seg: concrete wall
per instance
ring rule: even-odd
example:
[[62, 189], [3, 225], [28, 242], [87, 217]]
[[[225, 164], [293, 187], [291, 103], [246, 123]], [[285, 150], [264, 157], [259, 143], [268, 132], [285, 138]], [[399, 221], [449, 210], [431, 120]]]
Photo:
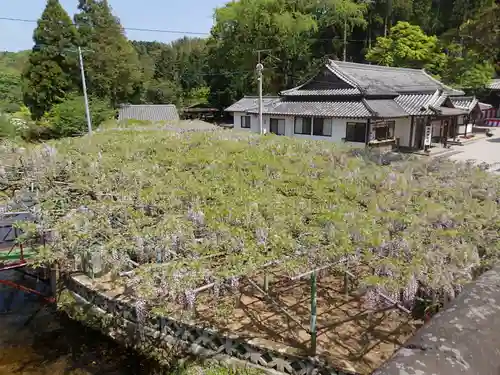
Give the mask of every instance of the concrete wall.
[[439, 313], [398, 351], [391, 359], [371, 375], [457, 375], [461, 374], [480, 375], [500, 375], [500, 265], [495, 268], [483, 274], [474, 282], [466, 286], [461, 294], [451, 303], [449, 307]]

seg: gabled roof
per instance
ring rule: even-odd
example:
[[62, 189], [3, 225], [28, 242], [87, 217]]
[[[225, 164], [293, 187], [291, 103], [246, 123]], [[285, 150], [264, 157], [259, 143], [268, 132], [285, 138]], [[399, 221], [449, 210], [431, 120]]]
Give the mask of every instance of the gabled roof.
[[351, 96], [361, 95], [366, 96], [379, 96], [394, 97], [398, 95], [412, 93], [416, 94], [433, 93], [438, 89], [449, 95], [464, 95], [462, 91], [456, 90], [440, 82], [421, 69], [399, 68], [329, 60], [318, 74], [300, 86], [281, 92], [283, 96]]
[[[393, 118], [424, 115], [455, 115], [464, 113], [464, 109], [459, 105], [468, 105], [464, 99], [456, 101], [457, 107], [448, 99], [453, 95], [465, 95], [462, 91], [456, 90], [443, 84], [422, 70], [416, 69], [387, 67], [329, 60], [323, 67], [319, 73], [301, 85], [281, 92], [279, 98], [270, 97], [264, 102], [263, 113], [269, 114], [286, 115], [322, 116], [350, 118], [368, 117], [375, 118]], [[231, 112], [238, 112], [258, 113], [256, 97], [246, 97], [225, 110]]]
[[127, 120], [152, 121], [152, 122], [163, 121], [175, 121], [179, 120], [179, 117], [176, 106], [171, 104], [166, 105], [126, 105], [122, 106], [119, 110], [118, 121]]
[[[258, 108], [258, 97], [254, 96], [246, 96], [241, 99], [224, 110], [227, 112], [246, 112], [253, 109]], [[275, 96], [263, 96], [263, 106], [266, 106], [270, 104], [279, 99], [279, 97]]]
[[404, 95], [400, 95], [393, 100], [406, 112], [410, 115], [432, 115], [436, 113], [433, 110], [429, 108], [429, 104], [436, 100], [434, 94], [408, 94]]
[[493, 79], [491, 83], [490, 83], [488, 87], [493, 90], [500, 90], [500, 78], [498, 79]]
[[291, 89], [280, 92], [280, 95], [285, 96], [360, 96], [362, 93], [358, 86], [357, 82], [354, 81], [340, 72], [335, 70], [330, 64], [326, 64], [316, 75], [301, 85]]
[[445, 85], [428, 74], [424, 70], [418, 69], [392, 67], [346, 62], [336, 61], [330, 60], [330, 64], [358, 83], [364, 90], [383, 93], [384, 91], [391, 90], [399, 94], [410, 93], [418, 93], [433, 92], [440, 90], [452, 95], [463, 95], [463, 92], [454, 89]]
[[474, 97], [470, 96], [466, 97], [462, 96], [463, 97], [450, 97], [450, 99], [454, 107], [457, 108], [465, 109], [470, 112], [471, 111], [478, 105], [479, 101]]
[[477, 104], [479, 105], [479, 109], [482, 111], [487, 110], [493, 108], [493, 106], [489, 104], [480, 102]]

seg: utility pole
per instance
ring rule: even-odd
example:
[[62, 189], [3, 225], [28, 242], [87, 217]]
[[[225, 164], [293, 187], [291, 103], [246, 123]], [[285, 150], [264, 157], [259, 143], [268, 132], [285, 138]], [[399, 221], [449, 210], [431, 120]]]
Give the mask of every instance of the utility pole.
[[343, 45], [343, 61], [346, 62], [347, 52], [347, 15], [345, 15], [344, 18], [344, 26]]
[[259, 123], [259, 134], [263, 134], [263, 78], [263, 71], [264, 67], [262, 63], [261, 62], [261, 52], [265, 52], [270, 50], [257, 50], [258, 58], [258, 62], [256, 66], [257, 77], [258, 81], [258, 94], [259, 96], [258, 101]]
[[87, 92], [86, 81], [84, 67], [82, 53], [80, 45], [79, 47], [78, 45], [79, 62], [81, 72], [82, 84], [85, 106], [86, 116], [88, 128], [88, 134], [92, 136], [92, 123], [90, 115], [90, 111], [89, 106]]

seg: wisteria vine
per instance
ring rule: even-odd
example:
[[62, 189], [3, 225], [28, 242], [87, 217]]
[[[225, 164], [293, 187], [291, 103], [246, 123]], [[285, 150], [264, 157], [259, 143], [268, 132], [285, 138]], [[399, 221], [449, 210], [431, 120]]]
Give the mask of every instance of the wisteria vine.
[[383, 303], [380, 293], [411, 308], [421, 292], [453, 298], [464, 283], [474, 278], [478, 271], [497, 261], [500, 230], [498, 178], [469, 163], [411, 160], [388, 166], [382, 166], [336, 145], [269, 136], [263, 137], [227, 132], [193, 133], [120, 131], [96, 134], [91, 138], [71, 139], [25, 148], [5, 143], [0, 146], [0, 186], [6, 206], [13, 207], [26, 203], [36, 222], [25, 226], [28, 233], [46, 236], [48, 244], [39, 251], [40, 261], [58, 261], [70, 270], [76, 259], [99, 254], [108, 271], [118, 274], [126, 270], [134, 274], [129, 282], [136, 294], [138, 315], [148, 306], [170, 301], [192, 309], [200, 288], [207, 284], [214, 297], [236, 288], [240, 280], [270, 268], [285, 275], [294, 275], [345, 257], [349, 266], [366, 265], [370, 271], [360, 275], [360, 282], [367, 286], [366, 302], [372, 305]]

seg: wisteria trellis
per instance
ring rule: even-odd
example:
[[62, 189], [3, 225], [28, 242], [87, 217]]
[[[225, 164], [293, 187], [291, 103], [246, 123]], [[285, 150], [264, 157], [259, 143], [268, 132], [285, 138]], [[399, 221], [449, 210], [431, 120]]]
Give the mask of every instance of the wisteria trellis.
[[130, 282], [138, 299], [138, 309], [142, 312], [148, 305], [167, 300], [192, 306], [201, 287], [211, 283], [214, 299], [227, 288], [236, 288], [240, 277], [249, 277], [268, 268], [285, 275], [295, 275], [347, 256], [349, 266], [369, 265], [373, 272], [361, 276], [361, 282], [368, 286], [367, 303], [380, 303], [380, 291], [411, 307], [419, 289], [453, 297], [463, 283], [497, 259], [500, 222], [498, 207], [499, 180], [480, 167], [444, 161], [408, 161], [395, 166], [381, 166], [344, 148], [324, 142], [303, 141], [283, 137], [247, 135], [223, 131], [204, 134], [182, 134], [160, 131], [142, 132], [123, 131], [97, 134], [90, 138], [68, 139], [45, 145], [23, 147], [3, 142], [0, 152], [0, 188], [14, 202], [31, 193], [35, 205], [30, 209], [38, 220], [28, 228], [35, 233], [50, 232], [50, 245], [39, 251], [40, 261], [58, 260], [63, 266], [76, 257], [98, 252], [108, 267], [117, 272], [129, 268], [131, 261], [138, 263]]

